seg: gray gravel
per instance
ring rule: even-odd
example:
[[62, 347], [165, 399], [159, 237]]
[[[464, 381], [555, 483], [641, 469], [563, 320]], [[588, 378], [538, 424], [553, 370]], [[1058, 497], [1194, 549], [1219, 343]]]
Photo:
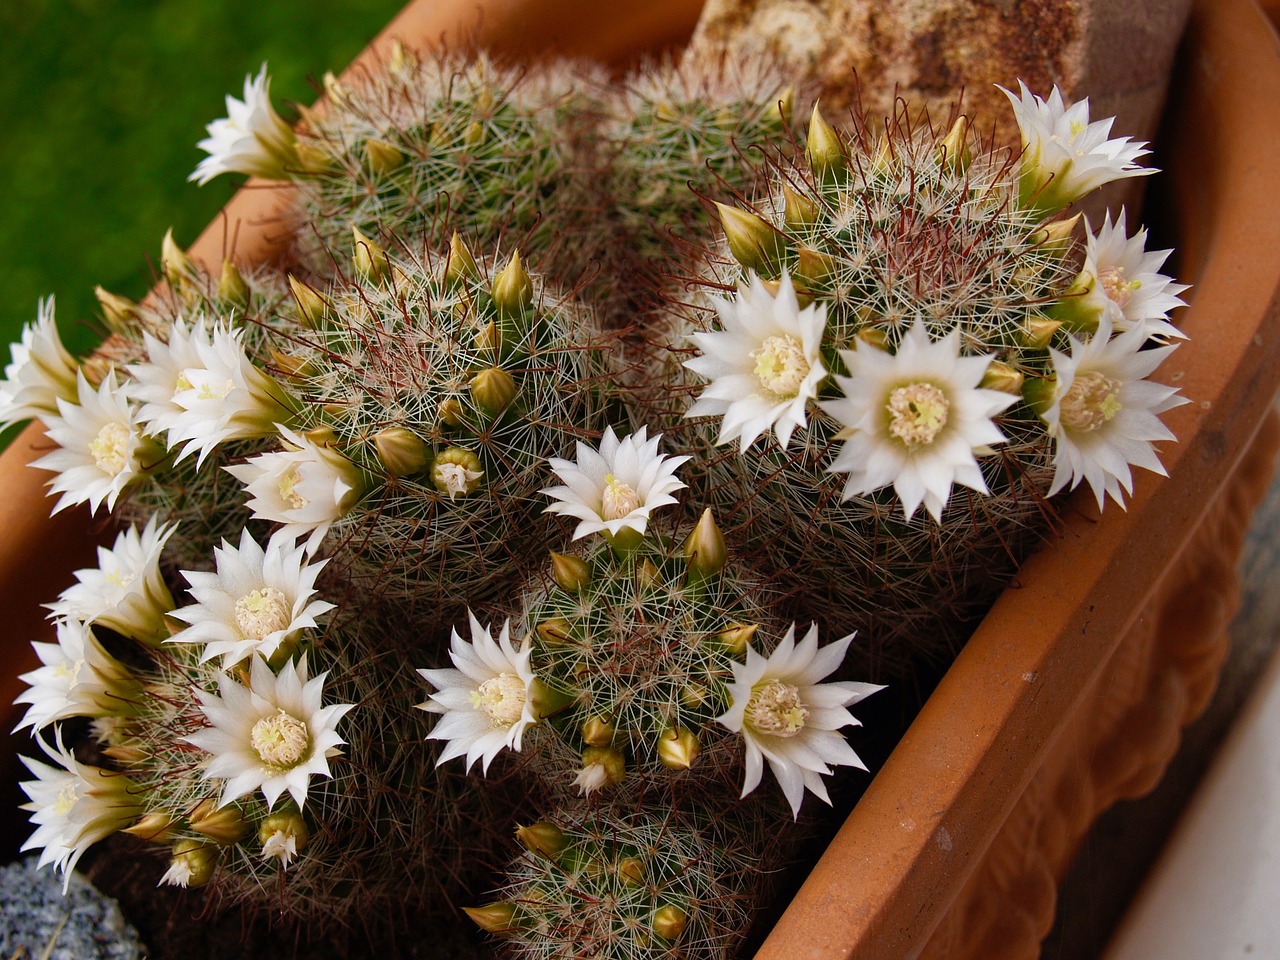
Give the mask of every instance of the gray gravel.
[[147, 955], [133, 927], [124, 918], [116, 902], [106, 897], [78, 875], [73, 874], [67, 894], [63, 895], [61, 878], [51, 866], [37, 871], [35, 856], [0, 868], [0, 959], [9, 960], [13, 957], [55, 960], [139, 960]]

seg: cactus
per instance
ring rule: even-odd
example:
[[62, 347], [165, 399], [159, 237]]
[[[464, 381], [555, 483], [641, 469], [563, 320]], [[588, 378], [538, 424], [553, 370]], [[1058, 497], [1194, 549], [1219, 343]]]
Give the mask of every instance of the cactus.
[[[645, 377], [652, 385], [640, 404], [640, 416], [669, 430], [675, 442], [699, 456], [705, 472], [691, 479], [725, 524], [727, 534], [799, 596], [801, 609], [836, 633], [858, 628], [869, 643], [865, 669], [884, 676], [899, 673], [917, 656], [940, 660], [958, 644], [966, 620], [976, 615], [1012, 574], [1016, 563], [1053, 514], [1044, 497], [1052, 472], [1052, 442], [1032, 406], [1016, 402], [997, 421], [1007, 440], [979, 462], [989, 496], [956, 487], [940, 523], [918, 515], [908, 519], [891, 487], [842, 499], [846, 477], [829, 472], [842, 425], [822, 407], [810, 404], [806, 422], [785, 447], [765, 430], [761, 442], [743, 435], [743, 449], [717, 448], [719, 421], [685, 420], [701, 378], [681, 365], [698, 357], [689, 335], [712, 329], [711, 290], [730, 289], [757, 273], [771, 294], [793, 285], [801, 301], [826, 312], [819, 356], [829, 373], [844, 374], [844, 350], [897, 350], [915, 324], [937, 339], [956, 329], [962, 355], [994, 357], [983, 385], [1017, 394], [1023, 383], [1042, 383], [1053, 373], [1047, 348], [1058, 325], [1046, 315], [1046, 306], [1064, 293], [1074, 274], [1070, 221], [1051, 221], [1018, 205], [1018, 170], [1008, 152], [981, 145], [962, 116], [947, 130], [901, 112], [879, 129], [860, 115], [851, 130], [837, 131], [814, 109], [805, 156], [774, 165], [771, 190], [752, 208], [720, 206], [726, 243], [696, 266], [706, 290], [673, 295], [655, 334]], [[817, 397], [838, 395], [829, 379]]]

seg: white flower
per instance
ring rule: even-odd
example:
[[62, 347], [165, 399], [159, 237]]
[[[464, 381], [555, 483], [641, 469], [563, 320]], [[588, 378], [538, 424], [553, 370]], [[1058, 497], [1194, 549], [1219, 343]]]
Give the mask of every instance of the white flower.
[[261, 657], [252, 657], [248, 688], [224, 674], [218, 676], [219, 695], [196, 691], [210, 726], [186, 738], [188, 742], [212, 754], [204, 773], [204, 779], [220, 778], [226, 780], [219, 803], [221, 807], [260, 788], [270, 808], [286, 790], [300, 809], [304, 806], [311, 776], [331, 777], [328, 760], [340, 754], [338, 747], [345, 744], [335, 729], [339, 721], [355, 705], [349, 704], [323, 706], [324, 672], [308, 681], [306, 657], [287, 662], [276, 675]]
[[40, 847], [39, 867], [52, 863], [64, 874], [64, 893], [78, 860], [90, 846], [131, 823], [143, 812], [136, 785], [123, 775], [79, 762], [63, 745], [59, 736], [56, 752], [43, 740], [38, 740], [45, 752], [59, 766], [53, 766], [22, 756], [22, 761], [38, 779], [20, 784], [30, 800], [21, 808], [32, 812], [31, 821], [37, 828], [22, 847], [22, 852]]
[[125, 392], [116, 385], [114, 373], [108, 373], [96, 392], [80, 372], [77, 376], [78, 405], [58, 398], [59, 416], [46, 419], [47, 434], [61, 448], [33, 462], [31, 466], [60, 474], [49, 484], [51, 492], [63, 494], [51, 512], [56, 513], [67, 507], [87, 501], [94, 513], [104, 501], [111, 511], [122, 491], [158, 462], [162, 453], [153, 441], [143, 435]]
[[519, 752], [524, 730], [536, 722], [530, 692], [534, 677], [531, 665], [532, 647], [526, 642], [518, 652], [510, 640], [510, 621], [505, 622], [497, 640], [468, 610], [471, 642], [464, 641], [455, 628], [452, 632], [450, 657], [456, 669], [419, 669], [419, 673], [438, 690], [419, 708], [443, 715], [427, 738], [449, 741], [437, 764], [465, 754], [467, 770], [481, 757], [485, 774], [494, 757], [505, 747]]
[[102, 647], [86, 624], [73, 620], [62, 620], [55, 623], [56, 643], [32, 642], [33, 647], [43, 666], [20, 676], [29, 687], [15, 699], [15, 704], [30, 704], [29, 708], [16, 729], [28, 727], [38, 730], [55, 721], [78, 716], [98, 718], [132, 713], [131, 701], [140, 692], [138, 684], [129, 670]]
[[172, 324], [167, 343], [144, 332], [149, 361], [127, 367], [134, 380], [128, 387], [129, 396], [143, 403], [137, 418], [155, 435], [166, 434], [169, 449], [182, 445], [177, 461], [199, 449], [198, 467], [217, 445], [228, 440], [270, 437], [276, 433], [276, 423], [294, 408], [284, 388], [249, 361], [241, 341], [243, 330], [232, 331], [218, 324], [209, 334], [202, 318], [190, 330], [181, 319]]
[[244, 530], [237, 549], [224, 540], [221, 548], [215, 548], [216, 573], [181, 571], [191, 587], [190, 593], [196, 603], [173, 612], [175, 618], [191, 625], [171, 637], [168, 642], [206, 644], [199, 657], [202, 663], [221, 655], [223, 669], [228, 670], [255, 653], [268, 661], [305, 630], [317, 628], [317, 618], [335, 607], [331, 602], [311, 599], [315, 592], [315, 579], [327, 561], [305, 564], [305, 547], [278, 533], [270, 539], [265, 550]]
[[849, 473], [842, 495], [846, 499], [892, 484], [909, 520], [922, 503], [938, 523], [954, 483], [985, 493], [987, 489], [974, 453], [1006, 439], [991, 419], [1017, 400], [1014, 395], [978, 387], [989, 364], [989, 357], [960, 357], [958, 331], [954, 330], [941, 340], [932, 342], [922, 323], [917, 323], [905, 334], [895, 355], [862, 342], [855, 351], [840, 351], [850, 375], [835, 377], [845, 396], [819, 405], [846, 428], [837, 437], [846, 441], [827, 471]]
[[99, 624], [124, 635], [148, 643], [169, 636], [163, 618], [174, 606], [174, 601], [160, 571], [160, 561], [164, 546], [176, 528], [172, 525], [159, 525], [154, 514], [140, 534], [135, 525], [119, 534], [111, 548], [97, 547], [98, 567], [78, 570], [74, 574], [78, 582], [62, 592], [57, 602], [47, 605], [54, 617]]
[[703, 354], [683, 364], [710, 381], [685, 417], [724, 416], [717, 444], [740, 440], [742, 453], [760, 436], [773, 428], [780, 446], [786, 447], [795, 428], [806, 426], [806, 404], [817, 397], [819, 386], [827, 373], [819, 353], [825, 326], [825, 305], [812, 305], [801, 310], [790, 278], [784, 271], [777, 296], [771, 296], [757, 275], [752, 272], [748, 291], [740, 291], [734, 300], [712, 298], [722, 327], [719, 331], [692, 334], [690, 338]]
[[1067, 107], [1056, 84], [1047, 102], [1034, 94], [1019, 80], [1020, 96], [1000, 86], [1010, 101], [1021, 133], [1023, 149], [1021, 161], [1020, 200], [1023, 206], [1049, 212], [1061, 209], [1099, 187], [1115, 180], [1154, 173], [1154, 169], [1137, 166], [1135, 161], [1149, 153], [1144, 142], [1133, 142], [1127, 137], [1107, 140], [1114, 118], [1090, 122], [1088, 98]]
[[1187, 304], [1178, 295], [1189, 288], [1158, 272], [1172, 250], [1145, 251], [1147, 231], [1143, 229], [1129, 239], [1126, 233], [1126, 213], [1122, 210], [1116, 223], [1112, 226], [1109, 210], [1098, 234], [1087, 233], [1085, 264], [1082, 273], [1091, 288], [1083, 299], [1096, 315], [1105, 315], [1117, 332], [1136, 326], [1143, 327], [1147, 336], [1185, 339], [1185, 335], [1168, 321], [1169, 311]]
[[839, 667], [852, 640], [852, 634], [819, 650], [817, 625], [812, 626], [797, 646], [794, 623], [773, 652], [766, 658], [748, 644], [746, 663], [732, 663], [734, 681], [728, 685], [731, 707], [716, 720], [729, 729], [742, 734], [745, 743], [746, 767], [742, 797], [753, 791], [762, 779], [763, 761], [767, 760], [797, 818], [805, 788], [830, 804], [822, 776], [831, 772], [831, 765], [848, 765], [867, 769], [837, 730], [843, 726], [860, 725], [846, 708], [884, 687], [849, 681], [819, 683]]
[[1087, 480], [1101, 510], [1107, 495], [1124, 508], [1124, 493], [1132, 493], [1131, 464], [1166, 475], [1152, 445], [1153, 441], [1176, 439], [1158, 418], [1159, 414], [1187, 402], [1174, 388], [1145, 380], [1176, 347], [1143, 348], [1148, 334], [1140, 325], [1111, 338], [1111, 324], [1104, 317], [1095, 336], [1085, 341], [1070, 338], [1071, 355], [1050, 350], [1057, 380], [1052, 405], [1042, 414], [1050, 435], [1056, 438], [1055, 471], [1049, 495]]
[[245, 76], [243, 102], [229, 95], [225, 99], [228, 115], [207, 125], [208, 137], [196, 145], [210, 155], [202, 160], [188, 179], [203, 185], [220, 174], [234, 172], [278, 180], [289, 179], [289, 169], [297, 165], [296, 139], [293, 129], [276, 112], [271, 104], [267, 67], [264, 63], [257, 77]]
[[49, 297], [39, 303], [36, 323], [24, 325], [20, 341], [11, 344], [11, 362], [4, 369], [4, 380], [0, 381], [0, 428], [25, 419], [58, 414], [57, 399], [75, 403], [77, 396], [77, 373], [80, 367], [61, 342], [54, 318], [54, 297]]
[[634, 434], [619, 440], [611, 427], [606, 427], [599, 452], [578, 441], [576, 462], [557, 458], [549, 458], [551, 469], [565, 485], [540, 490], [555, 501], [544, 511], [579, 519], [573, 538], [578, 539], [595, 532], [602, 532], [611, 540], [627, 529], [643, 537], [651, 511], [658, 507], [678, 502], [671, 493], [687, 486], [675, 476], [676, 470], [691, 457], [673, 457], [657, 453], [661, 434], [648, 439], [646, 427], [642, 427]]
[[281, 534], [295, 537], [310, 534], [307, 546], [308, 553], [314, 553], [323, 537], [333, 523], [345, 515], [362, 495], [362, 482], [359, 470], [353, 463], [334, 450], [316, 444], [283, 426], [278, 427], [287, 446], [284, 450], [256, 455], [242, 464], [223, 468], [242, 482], [251, 497], [247, 504], [255, 518], [282, 523]]
[[265, 860], [278, 859], [282, 868], [287, 868], [297, 855], [297, 836], [282, 830], [276, 830], [269, 835], [262, 845], [261, 857]]
[[607, 770], [602, 762], [597, 762], [586, 763], [576, 774], [572, 782], [573, 786], [577, 787], [580, 796], [589, 796], [608, 785], [611, 781]]

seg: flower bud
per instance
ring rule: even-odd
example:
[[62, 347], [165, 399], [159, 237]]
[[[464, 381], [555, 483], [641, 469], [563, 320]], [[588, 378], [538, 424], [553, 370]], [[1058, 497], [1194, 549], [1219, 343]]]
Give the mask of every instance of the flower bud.
[[516, 929], [515, 914], [516, 906], [513, 902], [502, 901], [479, 907], [463, 907], [464, 912], [482, 929], [489, 933], [500, 936], [512, 932]]
[[477, 349], [491, 351], [496, 358], [499, 354], [502, 344], [502, 333], [495, 322], [491, 321], [480, 330], [475, 339], [475, 345]]
[[471, 380], [469, 387], [472, 398], [479, 407], [487, 413], [495, 416], [501, 413], [516, 397], [518, 390], [517, 385], [511, 375], [500, 367], [492, 367], [479, 373]]
[[801, 245], [797, 250], [797, 262], [793, 278], [806, 288], [820, 287], [827, 282], [835, 271], [838, 261], [833, 256]]
[[822, 116], [819, 105], [816, 101], [811, 114], [807, 140], [807, 151], [810, 167], [815, 177], [821, 180], [833, 175], [847, 170], [847, 162], [844, 151], [844, 146], [837, 132]]
[[716, 206], [731, 254], [745, 269], [753, 270], [762, 276], [775, 277], [780, 273], [786, 249], [786, 237], [755, 214], [717, 202]]
[[1033, 378], [1025, 381], [1022, 391], [1023, 400], [1036, 414], [1041, 416], [1051, 408], [1056, 398], [1057, 390], [1057, 379], [1052, 378]]
[[582, 728], [582, 737], [585, 743], [591, 746], [608, 746], [612, 743], [616, 730], [613, 724], [603, 716], [594, 716], [584, 722]]
[[1025, 377], [1022, 373], [1009, 365], [997, 360], [991, 360], [979, 385], [982, 388], [995, 390], [1017, 396], [1021, 395]]
[[[121, 763], [128, 764], [140, 763], [145, 761], [150, 757], [150, 753], [136, 744], [115, 744], [102, 748], [102, 752], [107, 756]], [[181, 624], [181, 628], [187, 628], [188, 624]]]
[[863, 327], [858, 331], [857, 336], [860, 341], [876, 349], [883, 351], [887, 351], [889, 346], [889, 342], [887, 334], [883, 329], [876, 327]]
[[868, 172], [873, 176], [883, 177], [891, 172], [895, 158], [890, 140], [885, 134], [881, 134], [877, 141], [875, 152], [870, 160]]
[[373, 440], [378, 459], [389, 475], [398, 477], [411, 475], [422, 472], [426, 467], [429, 459], [427, 447], [423, 440], [410, 430], [403, 427], [387, 427], [374, 435]]
[[773, 105], [777, 112], [777, 118], [784, 128], [789, 124], [794, 107], [795, 91], [794, 87], [789, 85], [775, 96]]
[[727, 652], [736, 657], [744, 657], [747, 649], [759, 628], [759, 624], [751, 624], [733, 623], [719, 634], [718, 639], [724, 646]]
[[1045, 317], [1033, 320], [1028, 323], [1021, 339], [1024, 346], [1031, 349], [1047, 349], [1050, 345], [1054, 335], [1063, 325], [1061, 321]]
[[783, 187], [784, 203], [784, 221], [787, 226], [794, 229], [808, 226], [816, 222], [819, 212], [818, 205], [813, 201], [797, 193], [784, 183]]
[[692, 708], [699, 708], [707, 704], [711, 698], [711, 691], [702, 683], [687, 683], [681, 688], [680, 693], [681, 702]]
[[589, 746], [582, 752], [582, 768], [579, 772], [575, 781], [583, 795], [588, 795], [606, 786], [620, 784], [625, 780], [626, 772], [625, 758], [621, 752], [611, 746]]
[[505, 267], [494, 277], [492, 287], [492, 299], [500, 314], [520, 314], [532, 304], [533, 292], [531, 278], [523, 266], [518, 252], [515, 252]]
[[1099, 323], [1105, 314], [1107, 299], [1103, 296], [1093, 297], [1089, 296], [1099, 282], [1097, 277], [1091, 272], [1082, 271], [1059, 299], [1045, 310], [1049, 318], [1060, 323], [1068, 332], [1078, 334], [1092, 334], [1098, 329]]
[[727, 559], [727, 548], [723, 535], [713, 519], [710, 508], [706, 508], [694, 529], [683, 545], [683, 553], [691, 571], [703, 577], [708, 577], [717, 573], [724, 567]]
[[174, 241], [172, 227], [166, 233], [162, 241], [161, 256], [161, 264], [162, 272], [171, 286], [177, 289], [185, 282], [194, 281], [200, 272], [195, 263]]
[[326, 71], [322, 79], [324, 93], [330, 102], [336, 106], [343, 106], [349, 104], [349, 98], [346, 88], [340, 82], [332, 71]]
[[1075, 228], [1083, 215], [1078, 213], [1068, 219], [1059, 219], [1046, 224], [1033, 231], [1028, 239], [1031, 245], [1040, 247], [1054, 252], [1065, 253], [1070, 249]]
[[558, 585], [567, 592], [572, 593], [581, 592], [591, 581], [590, 568], [586, 562], [579, 558], [551, 552], [551, 556], [553, 578]]
[[387, 70], [390, 75], [398, 79], [407, 79], [416, 67], [418, 62], [415, 54], [405, 46], [399, 38], [392, 38]]
[[258, 841], [262, 848], [263, 859], [275, 858], [281, 860], [281, 865], [287, 867], [292, 860], [305, 849], [310, 839], [310, 833], [308, 825], [300, 812], [291, 808], [287, 808], [270, 814], [261, 822], [258, 832]]
[[946, 169], [962, 175], [972, 163], [972, 154], [968, 141], [969, 120], [965, 115], [959, 115], [948, 132], [938, 143], [938, 161]]
[[449, 427], [457, 427], [463, 423], [464, 410], [460, 402], [454, 398], [448, 398], [440, 403], [437, 409], [437, 417], [442, 424]]
[[101, 286], [96, 286], [94, 290], [95, 295], [102, 309], [107, 326], [115, 333], [126, 333], [133, 327], [139, 316], [138, 305], [133, 301], [125, 297], [109, 292]]
[[472, 254], [456, 231], [451, 237], [449, 251], [444, 265], [443, 280], [446, 287], [452, 287], [465, 280], [478, 280], [480, 276], [479, 268]]
[[555, 861], [568, 845], [567, 837], [559, 828], [548, 822], [538, 822], [528, 826], [518, 826], [516, 830], [517, 839], [530, 851]]
[[217, 865], [218, 853], [216, 846], [191, 839], [180, 839], [173, 846], [169, 867], [160, 882], [187, 888], [197, 888], [205, 885], [211, 880]]
[[218, 291], [218, 297], [222, 302], [241, 309], [247, 305], [250, 294], [249, 288], [235, 264], [229, 259], [223, 259]]
[[629, 886], [639, 886], [645, 882], [645, 866], [643, 861], [635, 857], [628, 857], [619, 861], [617, 869], [620, 879]]
[[175, 833], [173, 826], [176, 822], [176, 817], [164, 811], [154, 811], [144, 815], [135, 823], [128, 827], [122, 828], [122, 832], [127, 833], [149, 842], [166, 843], [172, 839]]
[[306, 359], [282, 352], [274, 347], [269, 347], [268, 352], [274, 372], [284, 377], [292, 379], [305, 379], [314, 376], [319, 372], [315, 364]]
[[684, 727], [674, 727], [660, 734], [657, 744], [657, 756], [663, 766], [675, 770], [686, 770], [690, 768], [700, 752], [700, 743], [696, 735]]
[[465, 496], [475, 493], [481, 486], [484, 472], [481, 462], [475, 453], [462, 447], [450, 446], [437, 455], [431, 466], [430, 475], [433, 484], [439, 492], [446, 494], [453, 500], [460, 496]]
[[669, 904], [660, 908], [654, 912], [652, 923], [654, 933], [663, 939], [672, 940], [679, 938], [686, 928], [688, 920], [687, 914], [678, 907]]
[[573, 704], [575, 698], [570, 694], [552, 687], [536, 676], [529, 687], [528, 701], [536, 720], [540, 721], [558, 714]]
[[299, 139], [295, 145], [299, 168], [304, 173], [315, 175], [332, 171], [335, 166], [334, 159], [324, 148], [314, 141], [306, 139]]
[[650, 560], [646, 558], [637, 566], [635, 574], [637, 584], [644, 589], [650, 589], [661, 584], [661, 575], [656, 565]]
[[317, 446], [324, 448], [330, 448], [338, 445], [339, 439], [335, 430], [327, 424], [321, 424], [306, 431], [303, 435], [306, 439]]
[[534, 629], [543, 643], [552, 646], [564, 645], [571, 639], [571, 626], [568, 620], [563, 618], [553, 618], [540, 622]]
[[389, 174], [404, 164], [406, 158], [404, 153], [395, 146], [382, 140], [370, 139], [364, 145], [365, 162], [371, 171], [376, 174], [382, 176]]
[[488, 131], [484, 124], [478, 121], [472, 121], [468, 126], [464, 136], [464, 144], [469, 148], [475, 148], [484, 144], [488, 138]]
[[207, 799], [200, 803], [188, 817], [190, 828], [220, 845], [228, 845], [236, 843], [248, 834], [250, 828], [237, 806], [233, 805], [217, 808], [215, 800]]
[[380, 284], [389, 276], [390, 266], [385, 252], [382, 247], [368, 237], [356, 227], [352, 228], [354, 246], [353, 259], [353, 266], [358, 275], [373, 284]]
[[304, 325], [312, 329], [319, 329], [323, 324], [328, 312], [329, 306], [327, 301], [319, 292], [290, 274], [287, 279], [296, 304], [298, 308], [299, 318]]

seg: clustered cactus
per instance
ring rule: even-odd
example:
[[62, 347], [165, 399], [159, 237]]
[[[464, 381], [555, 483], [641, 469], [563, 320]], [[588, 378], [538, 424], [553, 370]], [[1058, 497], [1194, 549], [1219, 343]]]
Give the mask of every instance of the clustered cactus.
[[[437, 929], [456, 904], [516, 958], [731, 957], [794, 834], [779, 827], [840, 768], [864, 766], [842, 731], [859, 723], [849, 708], [881, 687], [849, 678], [909, 669], [932, 644], [949, 642], [1052, 514], [1047, 496], [1087, 481], [1100, 505], [1131, 490], [1131, 465], [1160, 470], [1152, 442], [1170, 437], [1157, 415], [1182, 401], [1147, 377], [1169, 352], [1179, 291], [1121, 216], [1078, 239], [1064, 208], [1103, 182], [1142, 173], [1139, 148], [1087, 119], [1087, 105], [1009, 94], [1025, 138], [1021, 155], [982, 143], [964, 117], [941, 129], [905, 113], [839, 130], [814, 108], [801, 144], [792, 126], [793, 91], [776, 65], [685, 62], [647, 65], [614, 92], [594, 73], [560, 65], [514, 72], [479, 55], [417, 55], [395, 46], [387, 63], [357, 78], [326, 79], [327, 102], [292, 128], [271, 107], [265, 70], [211, 127], [196, 180], [234, 171], [293, 183], [294, 247], [286, 266], [204, 268], [165, 237], [162, 285], [141, 305], [99, 290], [110, 342], [82, 364], [60, 346], [49, 299], [0, 380], [0, 423], [39, 417], [56, 447], [39, 461], [58, 504], [106, 511], [124, 530], [50, 607], [55, 631], [18, 702], [49, 762], [27, 759], [34, 848], [65, 872], [107, 837], [156, 848], [159, 884], [200, 889], [210, 905], [296, 924], [299, 935], [329, 938], [358, 927], [376, 939]], [[718, 195], [722, 244], [700, 235], [704, 200]]]

